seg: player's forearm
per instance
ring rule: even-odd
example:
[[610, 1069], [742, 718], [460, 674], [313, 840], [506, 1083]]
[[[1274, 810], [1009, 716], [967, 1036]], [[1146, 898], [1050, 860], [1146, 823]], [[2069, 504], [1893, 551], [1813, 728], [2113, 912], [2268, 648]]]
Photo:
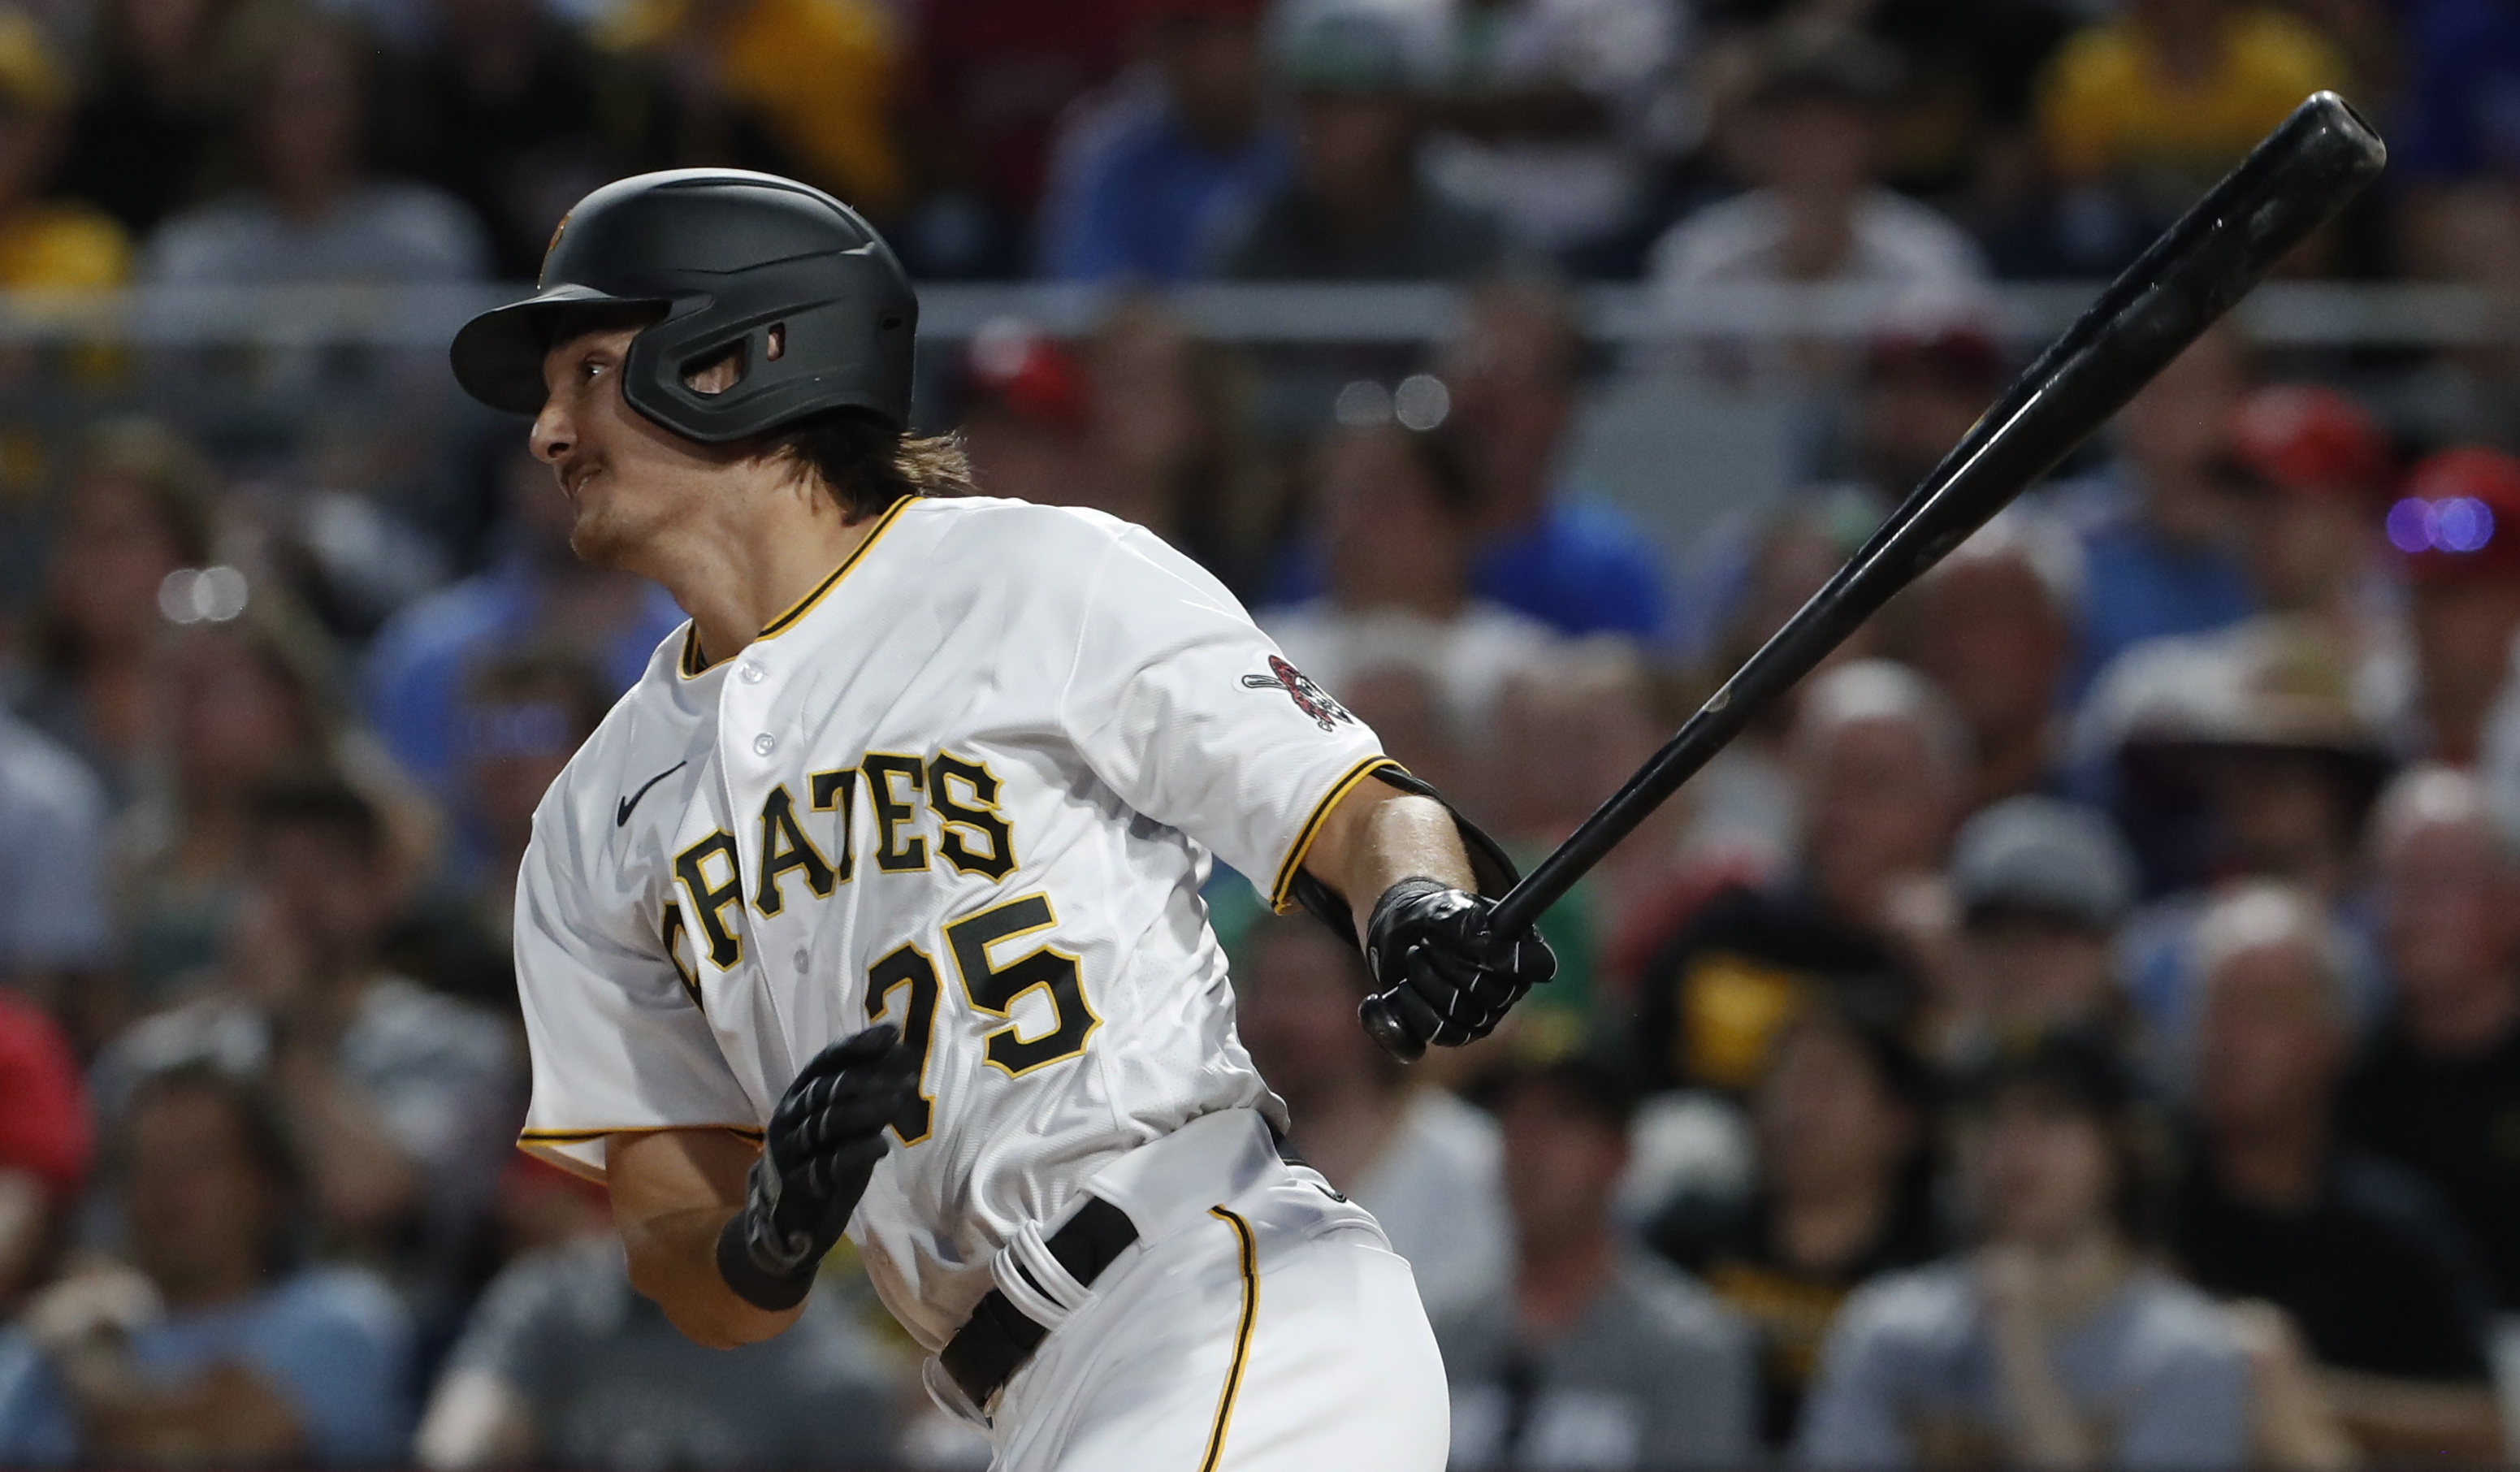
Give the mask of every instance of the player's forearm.
[[1452, 814], [1440, 801], [1407, 793], [1371, 781], [1359, 784], [1328, 814], [1306, 858], [1306, 869], [1347, 900], [1362, 937], [1376, 899], [1395, 882], [1412, 877], [1428, 877], [1462, 889], [1475, 889], [1475, 879]]
[[608, 1182], [634, 1287], [657, 1303], [681, 1333], [707, 1348], [729, 1348], [772, 1338], [792, 1323], [800, 1310], [766, 1311], [739, 1297], [723, 1278], [717, 1264], [718, 1238], [744, 1201], [745, 1175], [757, 1150], [748, 1142], [725, 1131], [675, 1130], [609, 1137], [607, 1152]]

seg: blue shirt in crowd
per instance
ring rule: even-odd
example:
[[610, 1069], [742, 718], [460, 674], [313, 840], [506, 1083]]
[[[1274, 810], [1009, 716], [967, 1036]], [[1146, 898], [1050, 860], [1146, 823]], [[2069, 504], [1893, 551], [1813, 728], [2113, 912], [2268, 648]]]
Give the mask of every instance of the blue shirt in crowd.
[[2223, 547], [2174, 542], [2130, 510], [2104, 521], [2085, 534], [2086, 579], [2079, 660], [2070, 691], [2077, 701], [2111, 658], [2135, 645], [2153, 638], [2212, 632], [2239, 622], [2256, 612], [2256, 599], [2240, 559]]
[[[382, 629], [366, 657], [365, 693], [368, 718], [396, 760], [421, 781], [440, 789], [454, 777], [464, 683], [476, 661], [527, 647], [542, 637], [540, 598], [531, 571], [520, 562], [510, 562], [428, 595], [402, 610]], [[655, 648], [685, 618], [661, 588], [652, 590], [637, 619], [619, 633], [604, 655], [604, 672], [615, 687], [625, 691], [640, 678]]]
[[[1653, 643], [1666, 633], [1664, 576], [1649, 540], [1621, 512], [1597, 502], [1558, 498], [1527, 528], [1490, 539], [1476, 554], [1470, 572], [1472, 594], [1543, 622], [1569, 638], [1608, 632]], [[1327, 582], [1322, 549], [1308, 544], [1292, 548], [1279, 562], [1264, 603], [1294, 604], [1322, 596]]]
[[[243, 1302], [202, 1312], [175, 1315], [135, 1330], [128, 1344], [132, 1364], [142, 1376], [173, 1383], [220, 1362], [242, 1363], [290, 1404], [304, 1437], [309, 1464], [326, 1467], [388, 1465], [406, 1458], [413, 1418], [408, 1399], [412, 1352], [409, 1323], [391, 1290], [374, 1274], [354, 1269], [309, 1270]], [[79, 1447], [76, 1412], [48, 1360], [22, 1331], [0, 1332], [0, 1467], [56, 1467], [90, 1460]]]
[[2520, 177], [2520, 11], [2505, 0], [2431, 0], [2418, 11], [2408, 38], [2408, 85], [2404, 89], [2398, 124], [2388, 132], [2392, 173], [2407, 178], [2462, 178], [2496, 174]]
[[1215, 154], [1191, 137], [1159, 94], [1114, 104], [1110, 112], [1088, 126], [1059, 169], [1042, 212], [1044, 275], [1057, 280], [1092, 282], [1130, 277], [1170, 284], [1191, 279], [1198, 273], [1217, 220], [1274, 190], [1290, 171], [1292, 141], [1281, 127], [1265, 126], [1236, 153]]

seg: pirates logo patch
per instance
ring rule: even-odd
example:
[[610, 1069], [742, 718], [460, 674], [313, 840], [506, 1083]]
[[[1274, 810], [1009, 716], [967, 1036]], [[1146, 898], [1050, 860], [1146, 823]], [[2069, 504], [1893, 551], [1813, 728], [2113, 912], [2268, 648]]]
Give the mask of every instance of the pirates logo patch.
[[1332, 732], [1339, 723], [1354, 724], [1354, 717], [1322, 688], [1282, 657], [1273, 654], [1268, 658], [1269, 674], [1246, 674], [1239, 682], [1246, 688], [1257, 690], [1279, 690], [1287, 693], [1299, 709], [1325, 732]]

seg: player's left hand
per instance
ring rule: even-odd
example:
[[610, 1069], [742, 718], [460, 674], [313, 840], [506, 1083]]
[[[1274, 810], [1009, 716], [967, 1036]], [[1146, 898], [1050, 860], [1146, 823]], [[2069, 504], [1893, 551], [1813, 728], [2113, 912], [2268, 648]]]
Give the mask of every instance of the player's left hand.
[[1427, 1045], [1460, 1047], [1487, 1036], [1531, 986], [1552, 978], [1557, 964], [1549, 945], [1535, 934], [1507, 937], [1496, 934], [1489, 921], [1495, 901], [1419, 876], [1395, 882], [1377, 901], [1367, 928], [1367, 959], [1379, 991], [1367, 1002], [1394, 1021], [1419, 1051]]

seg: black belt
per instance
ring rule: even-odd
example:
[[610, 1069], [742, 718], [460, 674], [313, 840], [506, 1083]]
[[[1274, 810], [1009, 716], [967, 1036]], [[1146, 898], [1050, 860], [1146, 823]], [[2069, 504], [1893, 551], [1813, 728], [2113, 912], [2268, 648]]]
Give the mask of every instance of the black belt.
[[[964, 1326], [940, 1354], [941, 1364], [978, 1409], [983, 1407], [1047, 1336], [1049, 1329], [1018, 1311], [1000, 1289], [992, 1288], [980, 1301]], [[1045, 1242], [1051, 1254], [1080, 1284], [1090, 1285], [1138, 1236], [1138, 1229], [1123, 1211], [1101, 1198], [1088, 1195], [1082, 1208]]]

